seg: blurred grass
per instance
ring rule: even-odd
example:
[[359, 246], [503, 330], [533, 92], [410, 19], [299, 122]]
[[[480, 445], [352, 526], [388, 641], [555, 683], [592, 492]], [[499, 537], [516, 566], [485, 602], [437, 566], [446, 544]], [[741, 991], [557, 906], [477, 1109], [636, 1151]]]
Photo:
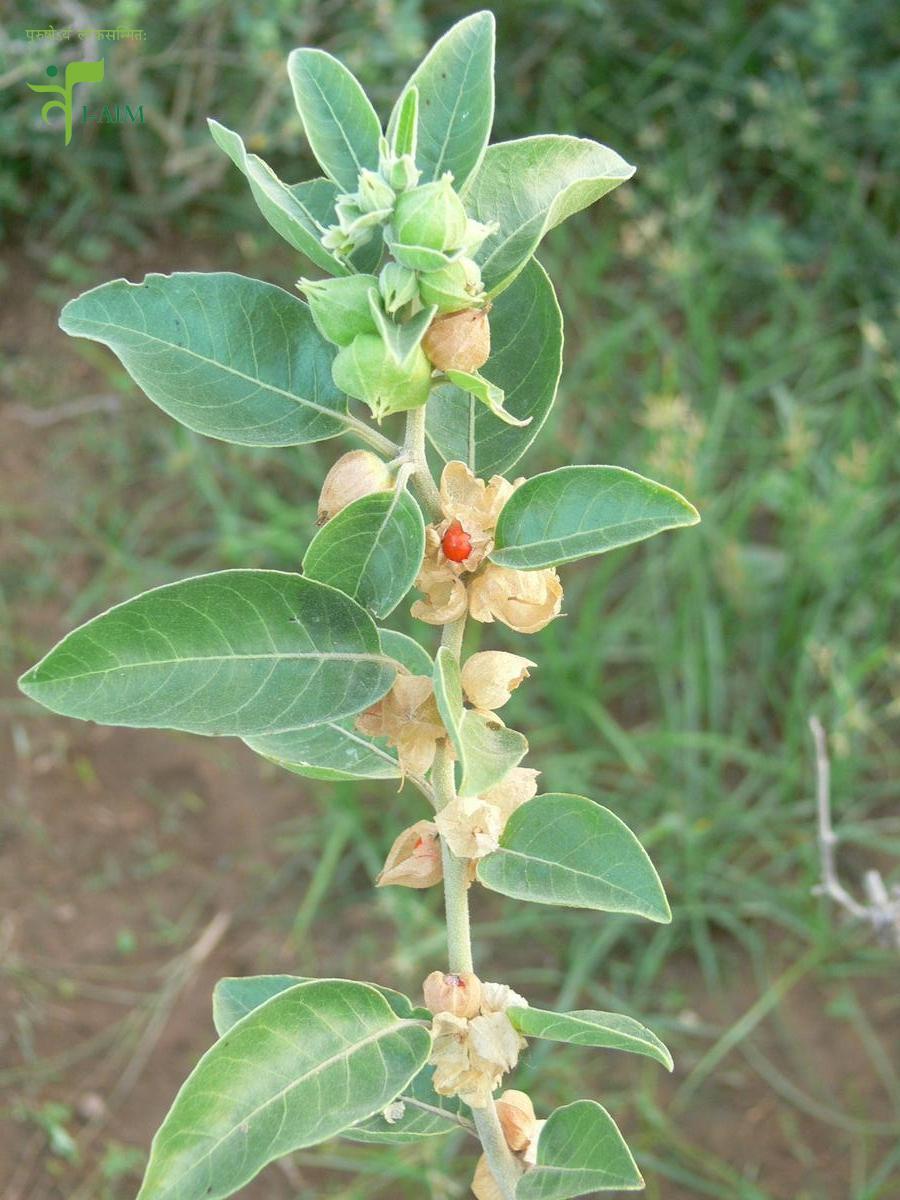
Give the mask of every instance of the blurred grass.
[[[808, 717], [817, 712], [831, 733], [835, 815], [851, 886], [868, 864], [891, 870], [900, 852], [897, 629], [899, 574], [897, 210], [900, 12], [874, 0], [741, 4], [521, 0], [499, 4], [498, 138], [547, 129], [605, 140], [640, 167], [634, 183], [551, 236], [542, 257], [557, 285], [567, 324], [567, 365], [553, 421], [526, 465], [529, 472], [566, 461], [620, 462], [682, 490], [702, 509], [702, 526], [564, 572], [567, 615], [533, 642], [541, 670], [511, 701], [507, 720], [527, 730], [546, 788], [584, 792], [607, 803], [640, 833], [666, 881], [676, 920], [666, 929], [474, 899], [478, 961], [547, 1004], [620, 1008], [644, 1017], [674, 1044], [679, 1070], [674, 1091], [647, 1068], [586, 1067], [581, 1053], [542, 1046], [529, 1056], [542, 1107], [571, 1098], [589, 1070], [615, 1113], [627, 1115], [649, 1179], [648, 1195], [810, 1200], [828, 1196], [888, 1200], [900, 1190], [897, 1068], [866, 1003], [896, 977], [896, 958], [843, 928], [811, 890], [818, 881]], [[1, 617], [21, 663], [42, 649], [18, 614], [63, 600], [67, 625], [139, 589], [194, 570], [239, 565], [295, 566], [310, 534], [316, 489], [337, 445], [273, 453], [221, 446], [170, 426], [138, 398], [111, 356], [80, 343], [77, 352], [105, 374], [105, 390], [128, 397], [118, 418], [90, 417], [52, 431], [47, 487], [60, 512], [53, 528], [24, 526], [18, 556], [4, 571]], [[274, 831], [289, 852], [314, 862], [316, 843], [330, 846], [297, 910], [279, 928], [298, 947], [369, 898], [369, 882], [399, 826], [417, 814], [408, 797], [358, 789], [330, 808], [328, 788], [309, 789], [321, 799], [321, 825]], [[438, 897], [379, 893], [376, 909], [395, 929], [359, 930], [341, 948], [343, 971], [362, 973], [371, 962], [414, 981], [442, 955]], [[435, 1196], [453, 1196], [459, 1146], [453, 1140], [395, 1157], [337, 1143], [304, 1159], [340, 1172], [341, 1196], [420, 1194], [423, 1171]], [[195, 230], [201, 257], [291, 286], [299, 266], [278, 250], [235, 181], [213, 206], [238, 228], [212, 237], [208, 195], [179, 215], [176, 235]], [[744, 1089], [779, 1095], [779, 1134], [791, 1166], [775, 1165], [764, 1141], [738, 1150], [703, 1136], [710, 1111]], [[796, 1044], [793, 995], [804, 995], [807, 1022], [849, 1071], [874, 1072], [884, 1083], [878, 1100], [835, 1093], [832, 1071]], [[85, 245], [49, 267], [48, 302], [109, 273]], [[430, 37], [472, 6], [440, 4], [403, 14]], [[824, 1143], [839, 1135], [847, 1175], [838, 1181], [816, 1172]], [[376, 90], [403, 73], [400, 59], [370, 66]], [[2, 369], [12, 391], [34, 381], [9, 359]], [[490, 628], [485, 642], [521, 649], [521, 640]], [[896, 1023], [896, 998], [878, 1012]]]

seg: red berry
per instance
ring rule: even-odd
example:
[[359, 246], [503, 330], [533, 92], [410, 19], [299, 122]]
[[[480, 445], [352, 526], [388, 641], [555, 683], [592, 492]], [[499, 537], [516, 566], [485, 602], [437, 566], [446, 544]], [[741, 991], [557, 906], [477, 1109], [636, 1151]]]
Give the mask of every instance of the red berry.
[[453, 520], [442, 537], [441, 547], [444, 554], [451, 561], [461, 563], [468, 558], [472, 550], [472, 542], [470, 537], [465, 531], [458, 520]]

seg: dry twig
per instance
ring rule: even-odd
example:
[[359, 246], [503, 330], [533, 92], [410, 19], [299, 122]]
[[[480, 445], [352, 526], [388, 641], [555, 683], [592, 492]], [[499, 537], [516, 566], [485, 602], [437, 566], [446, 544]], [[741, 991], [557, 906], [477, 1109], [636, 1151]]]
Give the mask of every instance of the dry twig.
[[839, 840], [832, 826], [830, 794], [830, 768], [824, 728], [816, 715], [808, 720], [815, 747], [818, 836], [822, 882], [813, 890], [817, 894], [824, 894], [849, 913], [854, 920], [863, 921], [871, 926], [879, 941], [900, 950], [900, 888], [895, 887], [888, 889], [880, 873], [874, 869], [866, 871], [864, 882], [868, 903], [860, 903], [842, 884], [837, 871], [836, 848]]

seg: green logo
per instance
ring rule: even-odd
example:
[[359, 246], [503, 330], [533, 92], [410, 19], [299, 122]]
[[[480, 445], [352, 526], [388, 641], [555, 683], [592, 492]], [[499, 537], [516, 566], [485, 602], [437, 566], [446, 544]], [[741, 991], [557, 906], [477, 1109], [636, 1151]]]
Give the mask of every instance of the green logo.
[[[42, 106], [41, 117], [45, 123], [49, 123], [49, 113], [57, 107], [63, 111], [65, 119], [65, 146], [70, 143], [72, 135], [72, 100], [74, 87], [79, 83], [103, 81], [104, 75], [104, 59], [95, 61], [81, 61], [68, 63], [65, 68], [64, 85], [27, 83], [30, 89], [39, 93], [57, 93], [61, 98], [49, 100]], [[58, 67], [51, 65], [47, 70], [47, 74], [52, 77], [58, 75]]]

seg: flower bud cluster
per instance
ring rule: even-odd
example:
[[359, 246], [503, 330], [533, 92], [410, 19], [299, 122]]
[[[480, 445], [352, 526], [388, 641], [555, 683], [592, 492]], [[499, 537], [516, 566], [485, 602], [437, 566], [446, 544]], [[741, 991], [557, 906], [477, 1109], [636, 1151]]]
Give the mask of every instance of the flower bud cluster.
[[504, 985], [481, 983], [474, 974], [445, 974], [434, 971], [425, 981], [423, 988], [426, 1006], [435, 1014], [432, 1026], [433, 1041], [430, 1062], [435, 1068], [433, 1086], [439, 1095], [458, 1096], [473, 1108], [485, 1107], [504, 1074], [513, 1069], [526, 1042], [511, 1023], [506, 1010], [512, 1006], [527, 1007], [527, 1001]]
[[[336, 385], [347, 394], [366, 403], [378, 421], [389, 414], [419, 407], [427, 401], [433, 369], [473, 372], [483, 365], [490, 353], [490, 336], [483, 282], [474, 254], [496, 228], [469, 218], [448, 171], [438, 179], [423, 182], [413, 153], [401, 151], [382, 137], [377, 171], [364, 167], [358, 175], [356, 191], [338, 194], [335, 203], [335, 223], [322, 229], [321, 243], [343, 262], [378, 236], [391, 255], [378, 274], [358, 274], [318, 281], [300, 280], [320, 333], [339, 348], [332, 369]], [[383, 318], [399, 327], [427, 308], [437, 313], [422, 342], [401, 356], [384, 331]]]
[[[560, 613], [563, 593], [557, 573], [551, 568], [523, 572], [489, 562], [495, 527], [501, 511], [521, 480], [511, 483], [496, 475], [487, 482], [476, 478], [464, 463], [453, 461], [444, 466], [440, 484], [440, 499], [444, 520], [426, 528], [426, 553], [415, 587], [425, 595], [411, 606], [412, 616], [431, 624], [446, 624], [468, 614], [481, 623], [498, 620], [521, 633], [537, 633]], [[466, 534], [472, 550], [463, 558], [446, 550], [445, 539], [452, 526], [455, 546], [459, 544], [459, 533]]]

